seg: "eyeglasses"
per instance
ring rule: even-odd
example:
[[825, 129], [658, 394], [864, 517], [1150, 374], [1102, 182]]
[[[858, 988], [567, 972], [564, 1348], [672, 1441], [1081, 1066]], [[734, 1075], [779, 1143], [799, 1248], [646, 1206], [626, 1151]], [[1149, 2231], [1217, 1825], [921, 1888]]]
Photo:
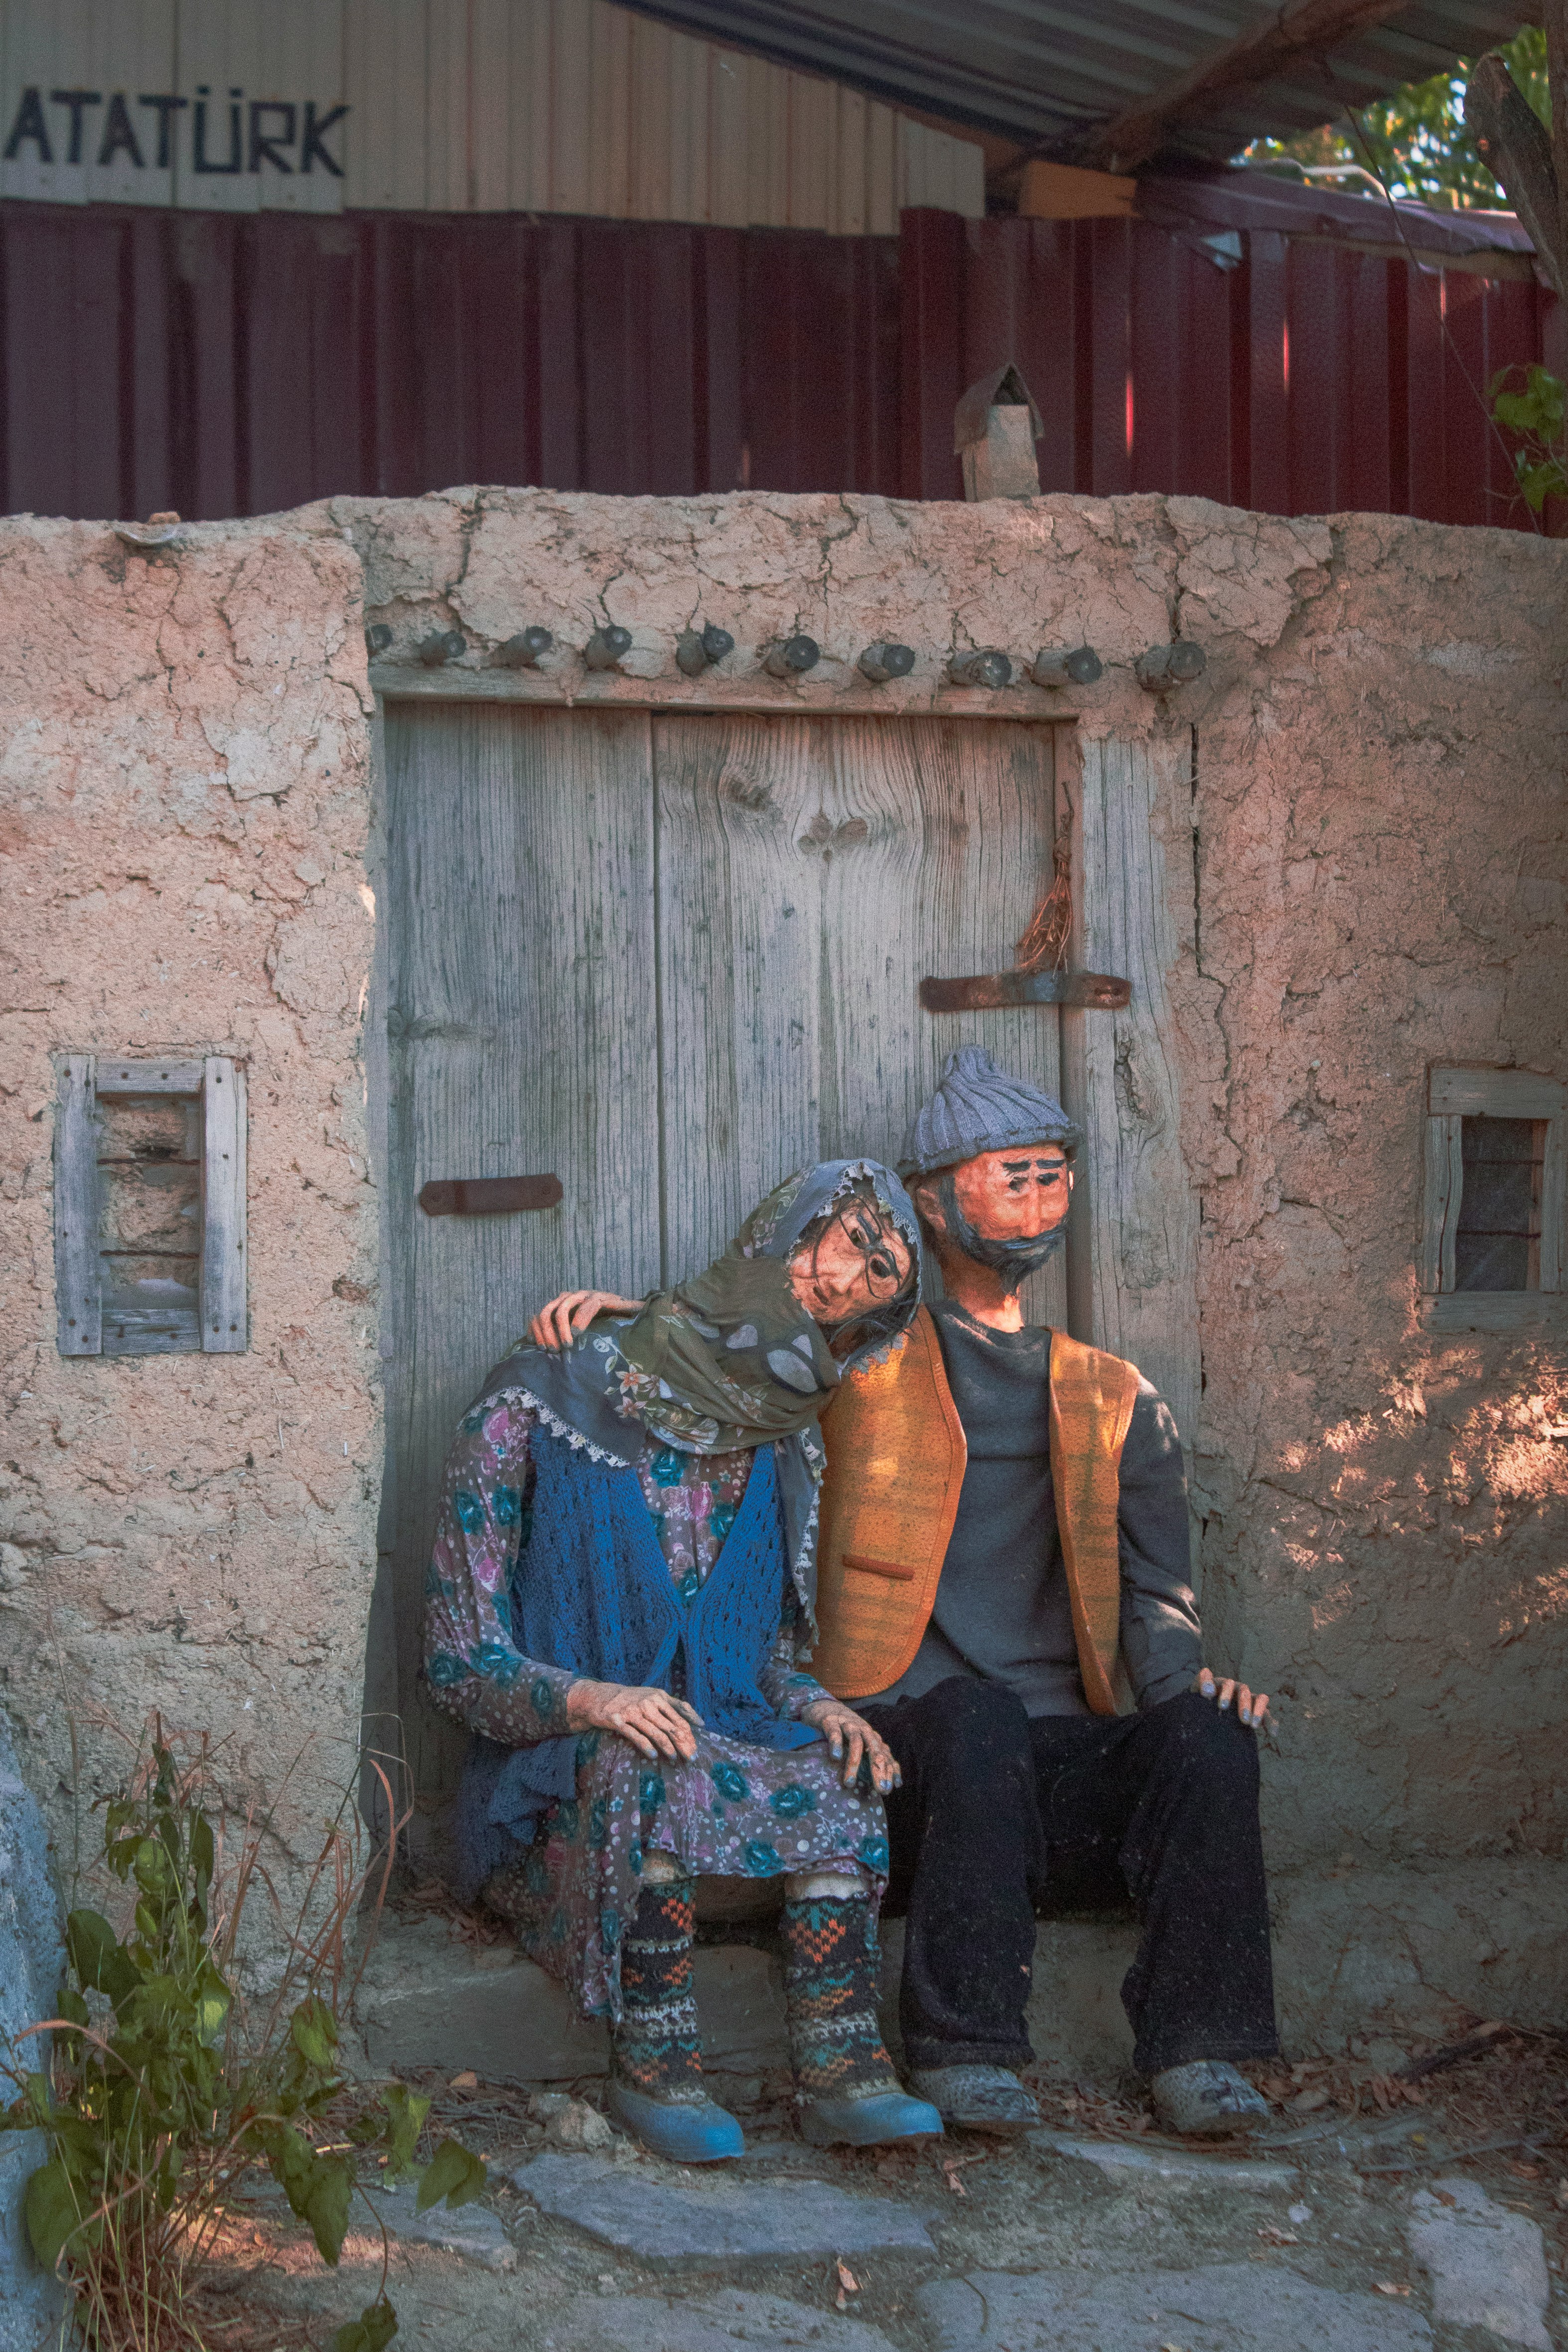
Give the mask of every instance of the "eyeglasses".
[[836, 1220], [846, 1239], [862, 1256], [867, 1285], [873, 1297], [882, 1298], [897, 1294], [907, 1276], [900, 1271], [888, 1231], [867, 1206], [856, 1201], [840, 1212]]

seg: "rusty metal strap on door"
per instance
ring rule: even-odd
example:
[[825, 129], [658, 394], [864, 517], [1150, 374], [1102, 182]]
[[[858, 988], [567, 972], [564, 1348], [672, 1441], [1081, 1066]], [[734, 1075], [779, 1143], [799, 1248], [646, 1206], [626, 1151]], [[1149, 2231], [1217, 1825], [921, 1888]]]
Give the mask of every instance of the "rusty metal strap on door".
[[427, 1181], [418, 1195], [419, 1205], [428, 1216], [481, 1216], [547, 1210], [562, 1202], [564, 1189], [557, 1175], [547, 1173], [500, 1178]]
[[1088, 1009], [1120, 1010], [1130, 1003], [1131, 983], [1125, 979], [1086, 971], [1010, 972], [947, 979], [927, 977], [920, 982], [919, 996], [922, 1007], [930, 1013], [959, 1013], [1052, 1003]]

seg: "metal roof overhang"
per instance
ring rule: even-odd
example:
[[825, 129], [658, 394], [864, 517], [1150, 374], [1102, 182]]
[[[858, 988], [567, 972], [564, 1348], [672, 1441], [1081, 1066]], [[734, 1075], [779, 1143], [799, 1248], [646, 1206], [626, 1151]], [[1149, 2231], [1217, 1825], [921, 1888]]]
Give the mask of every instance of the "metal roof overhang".
[[[1085, 133], [1162, 92], [1236, 41], [1280, 18], [1282, 9], [1253, 0], [1104, 0], [1077, 9], [1041, 0], [628, 0], [637, 10], [679, 27], [866, 90], [883, 99], [1014, 140], [1037, 152], [1068, 151]], [[1421, 0], [1315, 58], [1226, 99], [1173, 129], [1167, 145], [1209, 160], [1223, 160], [1259, 135], [1290, 136], [1489, 47], [1539, 16], [1539, 7], [1497, 0]]]

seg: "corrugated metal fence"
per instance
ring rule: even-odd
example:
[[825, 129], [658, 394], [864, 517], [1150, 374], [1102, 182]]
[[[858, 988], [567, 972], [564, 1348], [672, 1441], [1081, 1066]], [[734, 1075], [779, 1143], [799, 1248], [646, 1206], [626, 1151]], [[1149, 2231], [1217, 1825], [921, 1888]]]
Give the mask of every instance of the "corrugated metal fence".
[[1009, 355], [1018, 359], [1047, 418], [1040, 472], [1047, 489], [1180, 491], [1287, 514], [1365, 506], [1451, 521], [1527, 524], [1479, 394], [1499, 367], [1542, 356], [1547, 299], [1530, 278], [1425, 267], [1331, 243], [1254, 231], [1215, 241], [1137, 221], [1036, 222], [907, 212], [899, 239], [508, 215], [222, 215], [25, 204], [0, 205], [5, 507], [51, 514], [219, 516], [268, 511], [331, 493], [409, 494], [473, 480], [657, 495], [754, 488], [961, 496], [951, 418], [963, 386]]

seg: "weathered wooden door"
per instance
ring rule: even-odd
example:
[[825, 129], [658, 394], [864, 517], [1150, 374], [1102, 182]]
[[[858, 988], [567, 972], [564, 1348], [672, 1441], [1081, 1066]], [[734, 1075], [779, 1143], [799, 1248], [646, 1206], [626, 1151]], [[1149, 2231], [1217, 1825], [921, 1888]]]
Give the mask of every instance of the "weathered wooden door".
[[[1058, 1026], [1052, 1008], [931, 1017], [917, 1003], [920, 978], [1006, 969], [1050, 866], [1054, 793], [1053, 729], [1009, 722], [654, 715], [410, 701], [389, 708], [385, 734], [386, 1306], [388, 1476], [382, 1605], [380, 1690], [399, 1706], [416, 1780], [433, 1796], [447, 1778], [447, 1746], [415, 1698], [420, 1594], [441, 1461], [464, 1404], [544, 1297], [574, 1281], [638, 1294], [708, 1263], [756, 1200], [794, 1166], [857, 1150], [895, 1159], [909, 1118], [954, 1045], [972, 1040], [1056, 1092]], [[565, 1195], [556, 1210], [490, 1218], [426, 1217], [416, 1200], [427, 1180], [544, 1172], [559, 1175]], [[1034, 1309], [1060, 1318], [1059, 1273], [1053, 1267]]]

